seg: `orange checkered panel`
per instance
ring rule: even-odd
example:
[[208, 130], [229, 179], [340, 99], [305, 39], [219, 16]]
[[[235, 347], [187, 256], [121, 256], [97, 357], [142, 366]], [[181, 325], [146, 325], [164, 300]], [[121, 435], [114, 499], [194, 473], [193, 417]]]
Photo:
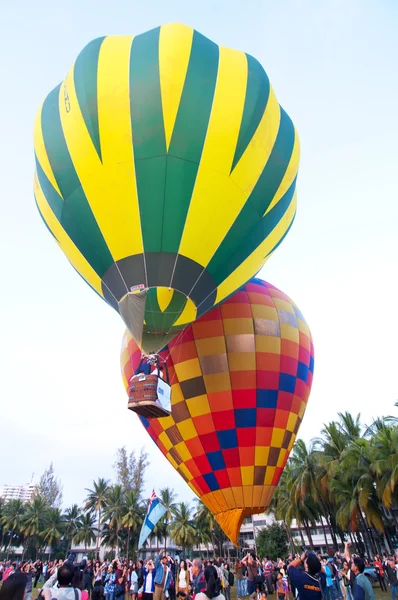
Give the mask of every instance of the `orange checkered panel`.
[[[230, 538], [236, 542], [239, 527], [244, 516], [265, 510], [269, 504], [292, 447], [305, 410], [311, 387], [314, 367], [314, 351], [309, 327], [297, 306], [282, 291], [259, 279], [253, 279], [229, 299], [185, 329], [161, 353], [168, 362], [172, 387], [172, 414], [168, 417], [148, 420], [140, 417], [144, 426], [159, 448], [192, 489], [213, 512]], [[130, 334], [125, 334], [121, 359], [125, 388], [140, 362], [141, 353]]]

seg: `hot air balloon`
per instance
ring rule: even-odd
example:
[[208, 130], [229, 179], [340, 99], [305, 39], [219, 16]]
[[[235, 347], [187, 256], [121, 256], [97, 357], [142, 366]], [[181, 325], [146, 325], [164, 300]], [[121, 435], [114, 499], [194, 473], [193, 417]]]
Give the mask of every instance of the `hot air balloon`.
[[[162, 418], [140, 419], [154, 442], [195, 493], [213, 513], [228, 537], [236, 544], [241, 524], [244, 517], [267, 509], [287, 460], [304, 414], [312, 383], [314, 364], [313, 344], [309, 327], [297, 306], [282, 292], [270, 284], [254, 278], [231, 297], [186, 328], [160, 353], [168, 364], [172, 389], [172, 411], [170, 416]], [[126, 388], [141, 358], [141, 351], [127, 331], [122, 343], [121, 362], [123, 378]]]
[[225, 299], [256, 274], [289, 230], [295, 215], [299, 141], [292, 121], [278, 103], [267, 76], [259, 62], [250, 55], [217, 45], [192, 28], [179, 24], [168, 24], [136, 36], [109, 36], [95, 39], [82, 50], [63, 82], [50, 92], [37, 114], [34, 133], [36, 168], [34, 187], [36, 202], [43, 220], [70, 262], [88, 284], [121, 315], [138, 344], [147, 353], [158, 351], [182, 329]]

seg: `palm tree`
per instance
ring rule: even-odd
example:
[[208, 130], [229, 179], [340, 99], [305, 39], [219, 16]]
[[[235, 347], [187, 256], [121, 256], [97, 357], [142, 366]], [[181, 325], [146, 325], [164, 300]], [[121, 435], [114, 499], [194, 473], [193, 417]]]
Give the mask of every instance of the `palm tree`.
[[46, 519], [49, 508], [45, 498], [36, 495], [31, 502], [27, 505], [22, 528], [24, 533], [27, 538], [33, 538], [36, 552], [36, 558], [40, 546], [42, 542], [42, 533], [45, 526]]
[[7, 550], [7, 560], [8, 560], [11, 547], [14, 536], [21, 533], [21, 527], [22, 525], [25, 507], [23, 503], [20, 499], [13, 499], [9, 500], [4, 510], [4, 515], [1, 520], [5, 530], [9, 532], [9, 542]]
[[116, 535], [116, 554], [118, 553], [119, 537], [119, 531], [121, 526], [121, 522], [125, 511], [124, 496], [123, 488], [120, 484], [116, 484], [109, 488], [106, 495], [106, 503], [104, 508], [103, 521], [108, 521], [110, 529], [115, 529]]
[[173, 518], [174, 513], [176, 506], [175, 499], [176, 501], [176, 495], [174, 491], [167, 487], [160, 490], [160, 500], [166, 509], [166, 512], [163, 518], [162, 523], [162, 533], [164, 537], [164, 551], [167, 552], [167, 540], [169, 525]]
[[47, 514], [47, 520], [46, 527], [42, 533], [44, 541], [50, 546], [49, 561], [51, 558], [51, 550], [56, 543], [60, 541], [65, 527], [62, 513], [61, 513], [60, 509], [56, 508], [54, 509], [50, 509]]
[[195, 522], [197, 531], [201, 531], [205, 538], [209, 537], [212, 545], [213, 553], [214, 557], [216, 546], [214, 533], [216, 522], [214, 515], [208, 508], [205, 504], [198, 499], [196, 502]]
[[84, 507], [84, 510], [96, 511], [97, 515], [97, 539], [96, 543], [97, 553], [99, 553], [101, 529], [101, 510], [106, 506], [107, 498], [107, 494], [109, 487], [109, 481], [103, 478], [99, 478], [97, 482], [93, 480], [93, 489], [85, 489], [88, 493]]
[[102, 529], [101, 535], [101, 539], [103, 544], [110, 547], [113, 554], [115, 548], [117, 544], [117, 539], [116, 530], [114, 527], [110, 527], [109, 523], [105, 523]]
[[67, 508], [65, 512], [64, 519], [66, 526], [65, 528], [68, 541], [68, 549], [70, 550], [72, 544], [72, 540], [76, 533], [79, 526], [81, 515], [80, 509], [77, 504], [73, 504], [72, 506]]
[[[84, 543], [85, 553], [87, 552], [87, 548], [94, 542], [96, 541], [95, 530], [95, 516], [89, 512], [84, 514], [80, 517], [77, 530], [73, 538], [73, 543], [77, 544]], [[97, 548], [99, 548], [98, 539], [97, 540]]]
[[1, 550], [3, 543], [4, 531], [4, 527], [2, 523], [2, 520], [5, 515], [6, 509], [5, 511], [6, 503], [5, 498], [1, 497], [0, 498], [0, 550]]
[[178, 545], [182, 547], [185, 556], [185, 550], [193, 545], [195, 541], [195, 529], [192, 520], [192, 511], [188, 503], [182, 502], [177, 505], [174, 511], [174, 520], [172, 523], [170, 532], [171, 534], [171, 539]]
[[129, 558], [130, 538], [132, 533], [134, 536], [134, 540], [133, 549], [135, 546], [135, 540], [138, 539], [137, 535], [143, 521], [143, 509], [140, 500], [140, 495], [138, 491], [134, 490], [130, 490], [125, 494], [124, 509], [124, 513], [121, 520], [121, 526], [127, 529], [127, 559]]
[[378, 496], [386, 508], [390, 509], [394, 501], [396, 501], [396, 495], [398, 480], [398, 427], [385, 426], [384, 428], [380, 428], [372, 439], [373, 457], [372, 467], [376, 477], [376, 484]]

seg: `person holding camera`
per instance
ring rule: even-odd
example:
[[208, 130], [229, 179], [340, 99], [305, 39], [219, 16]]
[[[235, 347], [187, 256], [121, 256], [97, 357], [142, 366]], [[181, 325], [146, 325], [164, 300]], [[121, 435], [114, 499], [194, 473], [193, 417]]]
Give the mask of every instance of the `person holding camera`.
[[322, 570], [322, 564], [314, 553], [309, 553], [305, 551], [301, 556], [297, 556], [288, 566], [288, 574], [292, 583], [298, 592], [299, 600], [322, 600], [322, 590], [325, 584], [325, 575]]

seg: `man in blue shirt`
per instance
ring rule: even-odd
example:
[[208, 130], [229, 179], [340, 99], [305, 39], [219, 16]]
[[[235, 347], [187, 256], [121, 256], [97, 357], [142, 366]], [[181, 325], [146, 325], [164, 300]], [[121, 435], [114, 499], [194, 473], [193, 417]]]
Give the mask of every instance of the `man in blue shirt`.
[[165, 600], [165, 592], [169, 589], [171, 580], [171, 572], [168, 566], [169, 561], [169, 557], [161, 551], [155, 560], [155, 574], [154, 581], [155, 585], [154, 600]]
[[354, 596], [354, 600], [375, 600], [375, 598], [373, 590], [372, 585], [369, 580], [364, 574], [365, 566], [363, 559], [359, 557], [355, 557], [352, 562], [351, 569], [355, 576], [354, 588], [353, 592]]
[[322, 580], [326, 577], [322, 571], [322, 566], [319, 560], [314, 553], [310, 553], [304, 552], [300, 558], [297, 558], [290, 563], [288, 567], [288, 574], [293, 585], [298, 591], [299, 600], [322, 600], [322, 594], [321, 590]]

